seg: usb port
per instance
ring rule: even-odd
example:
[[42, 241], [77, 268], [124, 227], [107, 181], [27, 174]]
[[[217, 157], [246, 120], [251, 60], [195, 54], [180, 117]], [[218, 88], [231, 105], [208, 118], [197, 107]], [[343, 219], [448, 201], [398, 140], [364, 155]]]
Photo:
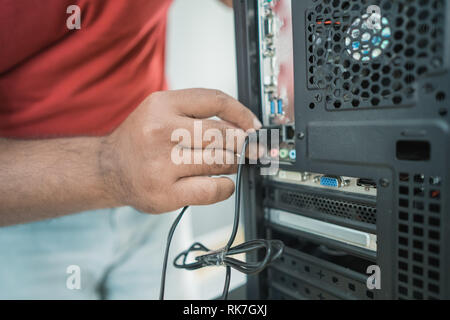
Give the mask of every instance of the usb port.
[[278, 99], [277, 103], [278, 109], [278, 114], [283, 114], [283, 101], [282, 99]]
[[272, 100], [270, 102], [270, 111], [272, 115], [276, 114], [276, 109], [275, 102], [276, 101]]

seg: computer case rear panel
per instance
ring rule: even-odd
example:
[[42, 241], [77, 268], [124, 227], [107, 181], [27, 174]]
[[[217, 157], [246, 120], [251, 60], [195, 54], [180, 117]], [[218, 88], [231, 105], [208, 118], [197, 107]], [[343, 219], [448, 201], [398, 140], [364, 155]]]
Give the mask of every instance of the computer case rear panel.
[[[246, 234], [248, 238], [272, 238], [284, 241], [286, 248], [284, 255], [263, 273], [248, 278], [248, 297], [259, 299], [450, 299], [450, 222], [449, 217], [450, 143], [449, 139], [450, 77], [450, 4], [444, 0], [234, 0], [240, 100], [260, 117], [265, 126], [281, 129], [280, 150], [270, 150], [280, 158], [280, 170], [274, 176], [261, 176], [259, 168], [251, 168], [246, 172], [244, 189]], [[373, 265], [380, 269], [379, 289], [367, 285], [368, 278], [373, 272]]]

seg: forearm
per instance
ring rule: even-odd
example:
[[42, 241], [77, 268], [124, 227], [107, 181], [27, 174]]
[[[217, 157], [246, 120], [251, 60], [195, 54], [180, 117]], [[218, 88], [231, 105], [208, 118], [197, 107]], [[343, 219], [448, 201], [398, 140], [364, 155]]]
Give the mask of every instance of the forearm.
[[107, 190], [100, 164], [100, 155], [102, 148], [102, 138], [65, 138], [63, 139], [56, 139], [25, 141], [18, 140], [0, 139], [0, 226], [10, 225], [50, 218], [91, 209], [96, 209], [117, 206], [118, 204]]
[[[203, 205], [212, 204], [229, 198], [235, 189], [233, 181], [219, 175], [228, 175], [236, 172], [235, 154], [239, 149], [233, 142], [231, 146], [225, 141], [229, 131], [233, 133], [232, 137], [244, 142], [248, 130], [258, 130], [262, 126], [252, 112], [233, 98], [218, 90], [204, 89], [187, 89], [174, 91], [156, 92], [147, 97], [109, 136], [101, 138], [74, 138], [25, 141], [0, 139], [0, 226], [29, 222], [94, 209], [122, 206], [131, 206], [142, 212], [157, 214], [172, 211], [188, 205]], [[211, 141], [203, 141], [203, 133], [198, 141], [191, 141], [190, 137], [195, 137], [198, 120], [204, 128], [209, 128], [226, 135], [216, 138], [217, 148], [225, 158], [212, 164], [203, 161], [198, 164], [172, 162], [172, 154], [180, 147], [189, 154], [207, 155]], [[180, 130], [190, 138], [173, 141], [173, 135]], [[228, 155], [232, 155], [233, 161], [227, 164]], [[221, 117], [221, 121], [209, 119], [215, 116]], [[197, 148], [198, 142], [202, 149]]]

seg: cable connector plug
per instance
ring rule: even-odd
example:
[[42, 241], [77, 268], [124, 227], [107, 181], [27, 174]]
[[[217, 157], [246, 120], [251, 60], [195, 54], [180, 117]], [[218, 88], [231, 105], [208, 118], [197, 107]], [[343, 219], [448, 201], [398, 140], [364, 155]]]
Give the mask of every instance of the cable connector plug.
[[224, 260], [227, 253], [226, 248], [222, 248], [222, 249], [217, 250], [201, 256], [196, 257], [197, 261], [202, 263], [204, 267], [205, 266], [221, 266], [225, 264]]

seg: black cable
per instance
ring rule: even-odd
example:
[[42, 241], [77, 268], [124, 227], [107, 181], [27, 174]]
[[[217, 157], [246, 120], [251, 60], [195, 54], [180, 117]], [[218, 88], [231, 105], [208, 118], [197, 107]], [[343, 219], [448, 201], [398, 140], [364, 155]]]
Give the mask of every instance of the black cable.
[[187, 206], [182, 209], [182, 210], [177, 217], [172, 225], [168, 235], [166, 247], [162, 272], [161, 281], [160, 291], [160, 295], [159, 299], [162, 300], [164, 299], [165, 283], [167, 265], [169, 250], [172, 238], [175, 230], [185, 211], [187, 210], [188, 206]]
[[221, 300], [227, 300], [228, 298], [229, 289], [231, 277], [231, 268], [230, 266], [226, 266], [226, 275], [225, 280], [224, 287]]
[[[186, 250], [182, 252], [175, 258], [173, 263], [176, 268], [191, 270], [195, 270], [207, 266], [218, 265], [222, 265], [226, 266], [226, 274], [224, 287], [222, 297], [225, 301], [228, 297], [229, 288], [231, 277], [231, 268], [236, 270], [245, 274], [255, 274], [260, 272], [266, 268], [266, 266], [283, 254], [284, 246], [282, 241], [261, 239], [248, 241], [231, 248], [236, 236], [239, 226], [240, 208], [242, 172], [245, 162], [245, 155], [249, 141], [248, 136], [245, 141], [240, 155], [236, 181], [235, 202], [235, 213], [233, 226], [231, 235], [225, 247], [219, 250], [213, 252], [203, 245], [197, 242], [192, 245]], [[161, 280], [160, 300], [164, 300], [164, 293], [166, 272], [169, 248], [175, 229], [187, 208], [186, 206], [175, 220], [171, 228], [168, 236]], [[232, 258], [233, 255], [253, 252], [261, 249], [265, 249], [265, 255], [261, 262], [247, 262]], [[207, 254], [196, 257], [196, 262], [186, 263], [188, 255], [196, 251], [208, 252]], [[182, 257], [182, 263], [178, 262]]]

